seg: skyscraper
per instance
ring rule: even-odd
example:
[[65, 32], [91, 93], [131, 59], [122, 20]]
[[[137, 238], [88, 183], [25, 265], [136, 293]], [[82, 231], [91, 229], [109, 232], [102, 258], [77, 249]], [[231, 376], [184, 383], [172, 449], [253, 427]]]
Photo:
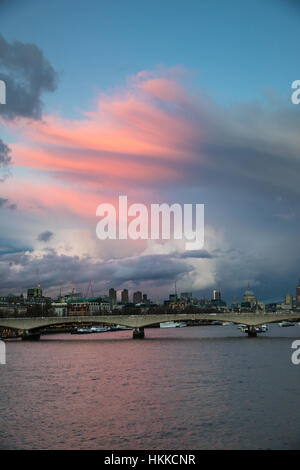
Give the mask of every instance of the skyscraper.
[[299, 281], [297, 288], [296, 286], [296, 307], [299, 308], [300, 308], [300, 278]]
[[286, 294], [285, 299], [285, 305], [286, 307], [291, 309], [293, 306], [293, 296], [290, 294]]
[[180, 295], [181, 300], [183, 300], [187, 302], [190, 302], [192, 299], [192, 292], [184, 292], [180, 294]]
[[128, 291], [127, 289], [123, 289], [123, 291], [121, 293], [121, 302], [123, 303], [127, 303], [129, 302], [129, 298]]
[[115, 289], [114, 288], [110, 288], [109, 291], [109, 298], [114, 306], [115, 303], [116, 305], [117, 298], [117, 294]]
[[136, 291], [135, 293], [134, 291], [133, 298], [133, 302], [134, 304], [141, 303], [142, 301], [142, 292], [138, 291]]
[[42, 289], [39, 287], [35, 288], [29, 288], [27, 291], [27, 299], [30, 300], [34, 298], [38, 298], [42, 297]]
[[213, 290], [213, 300], [217, 301], [220, 300], [221, 300], [221, 292], [218, 290]]

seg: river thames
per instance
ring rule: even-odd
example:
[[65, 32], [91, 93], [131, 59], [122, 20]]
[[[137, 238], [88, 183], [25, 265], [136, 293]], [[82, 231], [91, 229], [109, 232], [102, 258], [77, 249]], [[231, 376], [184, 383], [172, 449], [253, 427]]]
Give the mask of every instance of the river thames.
[[12, 341], [7, 343], [7, 365], [0, 365], [1, 388], [0, 403], [0, 449], [106, 449], [110, 450], [133, 449], [157, 450], [204, 449], [300, 449], [300, 367], [291, 363], [292, 341], [300, 338], [300, 326], [281, 328], [277, 325], [269, 325], [269, 332], [256, 338], [248, 338], [234, 326], [209, 326], [168, 329], [145, 329], [145, 340], [133, 340], [131, 330], [87, 335], [56, 335], [42, 336], [39, 342]]

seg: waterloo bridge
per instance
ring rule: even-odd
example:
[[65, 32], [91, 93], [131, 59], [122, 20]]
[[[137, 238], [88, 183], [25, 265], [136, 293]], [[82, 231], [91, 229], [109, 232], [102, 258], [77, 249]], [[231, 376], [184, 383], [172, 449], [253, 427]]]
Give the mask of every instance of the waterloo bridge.
[[133, 328], [133, 338], [144, 338], [144, 328], [148, 326], [153, 326], [161, 323], [173, 321], [177, 322], [186, 321], [193, 321], [197, 322], [202, 321], [215, 322], [213, 321], [230, 322], [236, 324], [245, 324], [248, 328], [248, 336], [256, 336], [256, 327], [263, 324], [272, 323], [277, 323], [283, 321], [300, 321], [300, 312], [296, 313], [255, 313], [251, 312], [233, 313], [182, 313], [154, 314], [116, 315], [111, 314], [92, 316], [87, 316], [43, 317], [28, 317], [0, 318], [0, 327], [16, 330], [19, 330], [22, 339], [35, 340], [39, 339], [41, 329], [57, 325], [67, 325], [67, 324], [79, 326], [83, 324], [95, 325], [99, 324], [120, 325]]

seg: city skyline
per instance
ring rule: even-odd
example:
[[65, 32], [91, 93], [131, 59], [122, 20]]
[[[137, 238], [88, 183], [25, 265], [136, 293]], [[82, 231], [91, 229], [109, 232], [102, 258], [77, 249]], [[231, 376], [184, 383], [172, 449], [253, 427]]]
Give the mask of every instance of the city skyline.
[[[288, 304], [298, 306], [300, 305], [300, 277], [297, 282], [299, 283], [283, 295], [267, 299], [256, 299], [248, 281], [247, 289], [239, 296], [235, 295], [229, 300], [222, 292], [219, 288], [215, 288], [207, 295], [198, 296], [190, 292], [178, 292], [176, 282], [174, 290], [168, 293], [167, 298], [159, 298], [158, 296], [151, 298], [143, 291], [137, 291], [110, 287], [107, 293], [101, 292], [102, 293], [94, 292], [93, 284], [91, 280], [85, 293], [78, 291], [74, 285], [71, 291], [63, 288], [62, 283], [56, 296], [46, 296], [39, 282], [36, 287], [27, 288], [24, 292], [17, 294], [11, 292], [1, 296], [2, 299], [24, 297], [24, 293], [27, 292], [27, 299], [35, 297], [40, 297], [53, 300], [58, 299], [77, 298], [79, 297], [86, 300], [93, 299], [106, 299], [110, 301], [112, 305], [123, 304], [134, 304], [146, 302], [148, 304], [161, 304], [167, 301], [175, 301], [179, 300], [192, 301], [200, 301], [211, 302], [218, 301], [225, 302], [227, 306], [241, 303], [250, 300], [245, 298], [250, 294], [257, 304], [260, 303], [266, 305], [278, 304], [286, 305]], [[295, 291], [295, 297], [292, 292]]]
[[[291, 84], [297, 77], [297, 37], [299, 26], [296, 5], [280, 2], [245, 1], [242, 16], [238, 1], [218, 5], [219, 16], [215, 16], [215, 4], [191, 3], [188, 18], [181, 2], [172, 2], [172, 8], [157, 2], [149, 6], [133, 1], [125, 5], [120, 1], [114, 6], [91, 1], [88, 10], [84, 2], [77, 2], [67, 34], [62, 18], [69, 13], [72, 3], [55, 1], [38, 7], [35, 2], [4, 2], [1, 18], [0, 55], [0, 78], [6, 82], [7, 105], [0, 105], [0, 210], [2, 221], [0, 239], [0, 293], [19, 292], [35, 284], [36, 268], [39, 269], [41, 284], [53, 296], [61, 284], [83, 290], [92, 279], [95, 291], [102, 292], [112, 285], [132, 291], [144, 290], [154, 297], [167, 296], [176, 280], [182, 291], [192, 291], [198, 296], [208, 295], [213, 288], [220, 288], [229, 302], [234, 295], [241, 297], [249, 281], [261, 299], [284, 297], [299, 276], [300, 241], [295, 235], [300, 229], [298, 205], [299, 193], [299, 108], [291, 103]], [[153, 203], [205, 204], [205, 242], [203, 250], [186, 253], [181, 241], [125, 240], [98, 240], [96, 236], [96, 207], [102, 203], [114, 203], [125, 193], [130, 202], [149, 205]], [[59, 13], [55, 37], [51, 33], [51, 20]], [[156, 9], [159, 13], [155, 31], [149, 27]], [[270, 18], [270, 28], [265, 28], [265, 17]], [[211, 32], [207, 26], [213, 19], [214, 28]], [[256, 29], [256, 38], [250, 32], [249, 27]], [[81, 32], [79, 45], [77, 34], [79, 27]]]

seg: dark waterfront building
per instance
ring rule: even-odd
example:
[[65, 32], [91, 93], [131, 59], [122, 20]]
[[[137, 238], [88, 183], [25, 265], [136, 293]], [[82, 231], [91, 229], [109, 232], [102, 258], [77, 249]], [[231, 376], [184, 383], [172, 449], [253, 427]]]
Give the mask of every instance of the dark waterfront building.
[[213, 299], [214, 301], [218, 301], [221, 300], [221, 292], [218, 290], [213, 290]]
[[176, 302], [178, 301], [178, 297], [176, 293], [174, 294], [170, 294], [169, 297], [169, 301], [172, 302]]
[[8, 294], [10, 295], [0, 297], [0, 305], [3, 304], [19, 304], [23, 305], [25, 302], [25, 300], [23, 294], [22, 294], [19, 296], [14, 295], [12, 294]]
[[116, 305], [117, 299], [117, 294], [115, 289], [114, 288], [110, 288], [109, 291], [109, 298], [114, 306], [115, 303]]
[[129, 303], [129, 296], [128, 291], [129, 290], [125, 289], [121, 292], [121, 302], [126, 304]]
[[29, 288], [27, 291], [27, 298], [30, 302], [31, 299], [42, 297], [42, 289], [39, 287], [35, 287], [37, 288]]
[[133, 302], [134, 304], [141, 303], [142, 301], [142, 292], [140, 291], [136, 291], [135, 293], [134, 291], [133, 298]]
[[226, 306], [226, 302], [221, 299], [221, 292], [218, 290], [213, 290], [213, 297], [211, 301], [211, 305], [215, 307], [224, 307]]
[[299, 278], [299, 282], [296, 288], [296, 308], [300, 308], [300, 280]]
[[234, 312], [238, 312], [239, 310], [239, 306], [236, 298], [234, 295], [231, 307], [231, 310]]
[[191, 302], [192, 298], [192, 292], [184, 292], [180, 294], [181, 301], [182, 300], [187, 302]]

